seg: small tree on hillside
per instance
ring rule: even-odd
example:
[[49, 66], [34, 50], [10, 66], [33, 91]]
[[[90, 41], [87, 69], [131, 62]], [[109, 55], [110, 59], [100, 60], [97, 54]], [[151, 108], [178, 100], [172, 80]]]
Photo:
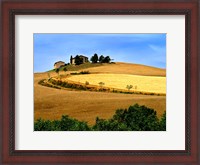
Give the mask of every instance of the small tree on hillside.
[[89, 85], [89, 82], [87, 81], [86, 80], [85, 85]]
[[58, 75], [59, 77], [59, 70], [58, 67], [55, 71]]
[[91, 62], [94, 63], [94, 57], [93, 55], [90, 59]]
[[91, 63], [97, 63], [98, 61], [98, 56], [95, 52], [94, 56], [92, 56], [90, 60], [93, 62]]
[[134, 85], [128, 85], [126, 87], [128, 90], [129, 92], [130, 90], [133, 86]]
[[104, 56], [102, 54], [99, 58], [99, 62], [102, 63], [103, 63], [104, 59]]
[[73, 58], [71, 54], [70, 60], [70, 64], [72, 64], [72, 60]]
[[109, 56], [106, 56], [103, 61], [105, 63], [110, 63], [111, 60]]
[[137, 85], [135, 85], [135, 90], [137, 90]]
[[99, 86], [102, 88], [105, 84], [104, 82], [99, 82]]

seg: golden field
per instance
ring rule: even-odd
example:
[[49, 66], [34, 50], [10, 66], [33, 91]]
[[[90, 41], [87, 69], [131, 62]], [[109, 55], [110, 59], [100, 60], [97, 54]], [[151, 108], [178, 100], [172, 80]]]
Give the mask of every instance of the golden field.
[[74, 75], [69, 77], [65, 79], [65, 81], [70, 80], [76, 82], [84, 83], [88, 80], [89, 84], [99, 86], [99, 82], [103, 82], [106, 84], [102, 86], [112, 88], [123, 89], [127, 89], [126, 87], [127, 85], [131, 85], [134, 87], [129, 91], [139, 91], [146, 92], [159, 93], [166, 94], [166, 77], [156, 76], [144, 76], [125, 74], [88, 74], [84, 75]]
[[[127, 108], [131, 105], [137, 103], [141, 105], [144, 105], [157, 111], [158, 118], [162, 115], [166, 109], [166, 96], [144, 95], [133, 94], [113, 93], [99, 92], [85, 91], [81, 91], [69, 89], [58, 89], [42, 86], [37, 83], [42, 79], [47, 79], [48, 77], [47, 71], [43, 73], [35, 73], [34, 76], [34, 120], [37, 120], [39, 118], [52, 120], [56, 119], [60, 119], [62, 115], [68, 115], [81, 121], [87, 121], [90, 125], [94, 124], [97, 116], [101, 118], [107, 119], [112, 117], [116, 110], [122, 108]], [[165, 70], [146, 66], [132, 64], [127, 64], [126, 67], [124, 62], [123, 65], [120, 69], [121, 64], [115, 63], [117, 64], [111, 64], [85, 69], [94, 73], [105, 74], [106, 69], [109, 73], [109, 70], [115, 73], [110, 73], [112, 74], [127, 74], [140, 73], [144, 73], [140, 75], [143, 75], [164, 76], [160, 78], [165, 78]], [[130, 67], [135, 68], [139, 67], [141, 69], [139, 71], [132, 71], [132, 69], [126, 69]], [[57, 76], [56, 72], [50, 72], [51, 77]], [[67, 70], [67, 73], [62, 72], [59, 74], [68, 74], [71, 72]], [[124, 86], [133, 84], [134, 87], [134, 84], [126, 82]], [[89, 74], [86, 76], [90, 76], [93, 74]], [[104, 83], [107, 85], [108, 81]], [[139, 84], [137, 88], [140, 88]], [[113, 67], [118, 69], [113, 69]], [[149, 72], [147, 71], [149, 67]], [[87, 81], [91, 83], [88, 79]], [[103, 81], [102, 79], [99, 81]]]
[[139, 64], [127, 63], [119, 62], [114, 63], [116, 64], [107, 64], [105, 63], [100, 66], [96, 67], [92, 67], [82, 70], [86, 70], [90, 72], [91, 73], [103, 73], [120, 74], [127, 74], [136, 75], [153, 76], [166, 76], [166, 70], [164, 69], [148, 66]]

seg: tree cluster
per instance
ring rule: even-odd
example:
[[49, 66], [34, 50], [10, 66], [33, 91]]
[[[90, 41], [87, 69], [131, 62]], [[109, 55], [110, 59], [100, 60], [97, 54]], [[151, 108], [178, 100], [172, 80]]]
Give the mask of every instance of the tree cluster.
[[37, 131], [81, 131], [89, 131], [90, 129], [86, 122], [81, 122], [75, 119], [73, 119], [66, 115], [63, 115], [61, 119], [62, 120], [52, 120], [54, 121], [39, 119], [34, 123], [34, 130]]
[[92, 63], [99, 63], [97, 62], [102, 63], [110, 63], [111, 60], [109, 56], [104, 57], [103, 55], [102, 55], [98, 57], [99, 56], [95, 53], [91, 58], [92, 59], [90, 59]]
[[165, 131], [166, 129], [166, 113], [164, 113], [162, 118], [159, 120], [156, 115], [156, 111], [153, 110], [144, 106], [140, 106], [137, 104], [133, 105], [135, 106], [130, 106], [129, 108], [125, 110], [121, 109], [117, 110], [112, 118], [107, 120], [103, 119], [96, 118], [96, 124], [95, 124], [93, 129], [99, 131]]
[[81, 56], [77, 55], [75, 57], [75, 64], [78, 65], [82, 64], [83, 63], [83, 59], [79, 57]]
[[165, 112], [160, 120], [157, 118], [156, 113], [157, 112], [152, 109], [148, 108], [144, 106], [139, 106], [138, 104], [134, 104], [136, 105], [131, 106], [127, 109], [120, 109], [116, 111], [112, 118], [107, 120], [98, 118], [97, 116], [96, 120], [96, 124], [92, 126], [90, 126], [85, 122], [79, 121], [75, 119], [73, 119], [68, 116], [62, 116], [61, 120], [52, 120], [54, 121], [38, 119], [34, 124], [34, 130], [37, 131], [165, 131], [166, 129], [166, 112]]

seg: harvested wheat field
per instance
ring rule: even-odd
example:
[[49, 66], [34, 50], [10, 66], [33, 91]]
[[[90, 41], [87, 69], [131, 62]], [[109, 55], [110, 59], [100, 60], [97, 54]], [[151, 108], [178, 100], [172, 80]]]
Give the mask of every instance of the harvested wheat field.
[[[68, 115], [73, 118], [75, 118], [81, 121], [85, 121], [91, 125], [95, 123], [95, 119], [97, 116], [101, 118], [107, 119], [112, 117], [116, 110], [122, 108], [127, 108], [131, 105], [136, 103], [147, 106], [147, 107], [155, 109], [159, 118], [162, 115], [166, 109], [166, 96], [156, 96], [144, 95], [130, 94], [108, 93], [100, 92], [82, 91], [78, 91], [69, 89], [65, 90], [61, 89], [56, 89], [39, 85], [38, 82], [42, 79], [47, 79], [48, 77], [47, 73], [41, 73], [39, 74], [35, 73], [34, 76], [34, 120], [37, 120], [39, 118], [52, 120], [56, 119], [60, 119], [62, 115]], [[51, 76], [56, 76], [56, 74], [52, 72]]]
[[155, 93], [166, 94], [166, 77], [156, 76], [144, 76], [125, 74], [88, 74], [84, 75], [74, 75], [69, 77], [65, 79], [67, 81], [68, 79], [75, 82], [85, 83], [86, 81], [90, 83], [88, 84], [99, 86], [99, 82], [103, 82], [105, 87], [112, 88], [122, 89], [126, 89], [127, 85], [131, 85], [133, 86], [130, 90], [130, 91], [135, 90], [133, 91], [150, 92]]
[[117, 62], [113, 64], [102, 64], [101, 66], [88, 68], [87, 69], [83, 69], [84, 71], [88, 71], [92, 73], [103, 73], [120, 74], [131, 74], [136, 75], [153, 76], [166, 76], [166, 70], [164, 69], [139, 64], [127, 63], [119, 62]]

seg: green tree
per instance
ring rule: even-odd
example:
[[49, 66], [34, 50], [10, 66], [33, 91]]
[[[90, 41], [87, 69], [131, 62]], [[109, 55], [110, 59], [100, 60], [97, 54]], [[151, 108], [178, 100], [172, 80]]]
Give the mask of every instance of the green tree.
[[103, 63], [104, 59], [104, 56], [102, 54], [99, 58], [99, 62], [102, 63]]
[[104, 82], [99, 82], [99, 86], [102, 88], [105, 84]]
[[75, 58], [75, 65], [79, 65], [83, 63], [83, 59], [79, 57], [79, 56], [78, 54]]
[[160, 121], [160, 130], [165, 131], [166, 131], [166, 110], [162, 116], [161, 120]]
[[137, 90], [137, 85], [135, 85], [135, 90]]
[[98, 56], [95, 52], [94, 56], [92, 56], [90, 60], [93, 62], [91, 63], [97, 63], [98, 61]]
[[122, 109], [117, 110], [113, 117], [112, 118], [107, 120], [103, 119], [96, 118], [96, 122], [94, 126], [93, 125], [93, 130], [98, 131], [159, 131], [160, 129], [160, 125], [159, 120], [156, 115], [156, 111], [153, 110], [144, 106], [139, 106], [138, 104], [134, 104], [136, 105], [131, 106], [127, 109], [124, 110]]
[[130, 90], [133, 86], [134, 85], [128, 85], [126, 87], [128, 90], [129, 92]]
[[89, 82], [87, 81], [86, 80], [85, 85], [89, 85]]
[[163, 115], [160, 121], [157, 117], [156, 113], [157, 112], [152, 109], [144, 106], [139, 106], [138, 104], [134, 104], [136, 105], [131, 106], [127, 109], [122, 109], [116, 110], [116, 111], [112, 118], [111, 118], [107, 120], [96, 117], [96, 121], [95, 125], [91, 127], [86, 124], [88, 123], [80, 121], [79, 121], [68, 116], [62, 116], [61, 120], [52, 120], [54, 121], [39, 119], [34, 122], [34, 130], [37, 131], [165, 131], [166, 129], [166, 111]]
[[59, 71], [60, 71], [58, 67], [55, 71], [58, 75], [59, 77]]
[[109, 56], [106, 56], [103, 61], [103, 63], [110, 63], [111, 60]]
[[86, 122], [82, 122], [72, 118], [68, 118], [70, 117], [66, 115], [63, 115], [61, 119], [62, 120], [52, 120], [54, 121], [39, 119], [34, 123], [34, 130], [37, 131], [89, 131], [90, 129]]
[[72, 64], [72, 60], [73, 58], [71, 54], [70, 60], [70, 64]]

